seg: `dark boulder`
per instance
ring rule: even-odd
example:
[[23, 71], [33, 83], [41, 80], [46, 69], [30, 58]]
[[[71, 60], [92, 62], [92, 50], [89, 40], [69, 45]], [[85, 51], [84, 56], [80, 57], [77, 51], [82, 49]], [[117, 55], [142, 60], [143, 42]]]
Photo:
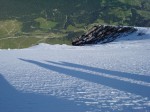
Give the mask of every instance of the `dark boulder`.
[[95, 26], [90, 30], [86, 33], [76, 38], [72, 41], [72, 45], [77, 46], [82, 46], [88, 44], [106, 43], [113, 41], [118, 38], [122, 36], [123, 35], [125, 36], [130, 34], [136, 31], [137, 31], [137, 29], [133, 27], [129, 27], [117, 26], [111, 26], [97, 25], [99, 26]]

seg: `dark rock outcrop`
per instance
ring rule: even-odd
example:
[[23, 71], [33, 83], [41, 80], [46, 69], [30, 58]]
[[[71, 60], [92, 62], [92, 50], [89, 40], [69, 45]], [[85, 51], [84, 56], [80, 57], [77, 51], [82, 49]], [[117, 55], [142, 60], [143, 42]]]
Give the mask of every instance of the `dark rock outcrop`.
[[106, 43], [113, 41], [118, 38], [124, 35], [125, 36], [130, 34], [136, 31], [137, 31], [137, 29], [133, 27], [129, 27], [117, 26], [111, 26], [97, 25], [99, 26], [95, 26], [90, 30], [88, 32], [73, 40], [72, 45], [77, 46], [82, 46], [88, 44]]

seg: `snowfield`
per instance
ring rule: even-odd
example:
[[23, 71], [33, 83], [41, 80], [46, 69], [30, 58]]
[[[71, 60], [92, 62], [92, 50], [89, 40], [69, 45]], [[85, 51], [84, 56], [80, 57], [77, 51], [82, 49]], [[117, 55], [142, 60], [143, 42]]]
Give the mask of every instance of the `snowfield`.
[[[88, 46], [76, 47], [78, 46], [59, 45], [55, 45], [41, 44], [30, 48], [17, 50], [18, 49], [10, 50], [0, 50], [0, 112], [150, 112], [150, 28], [137, 28], [140, 30], [138, 32], [128, 36], [121, 38], [114, 42], [108, 44]], [[137, 36], [139, 32], [143, 35]]]

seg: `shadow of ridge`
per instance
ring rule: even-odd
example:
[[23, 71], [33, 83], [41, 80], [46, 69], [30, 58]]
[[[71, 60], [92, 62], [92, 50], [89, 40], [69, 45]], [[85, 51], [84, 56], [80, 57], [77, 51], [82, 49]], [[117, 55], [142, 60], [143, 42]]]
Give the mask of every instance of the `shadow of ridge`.
[[103, 69], [101, 68], [97, 68], [84, 65], [82, 65], [66, 62], [61, 62], [61, 63], [50, 61], [45, 61], [47, 62], [59, 65], [70, 67], [79, 68], [92, 71], [97, 72], [104, 73], [110, 75], [118, 76], [121, 77], [128, 78], [141, 81], [148, 82], [150, 83], [150, 76], [141, 75], [129, 73], [117, 71]]
[[114, 79], [104, 77], [96, 75], [95, 75], [88, 73], [80, 71], [68, 69], [66, 68], [56, 66], [43, 63], [37, 61], [22, 59], [20, 59], [20, 60], [30, 63], [34, 64], [40, 67], [60, 73], [62, 73], [69, 76], [75, 77], [80, 79], [84, 79], [84, 80], [100, 84], [114, 88], [120, 90], [127, 92], [133, 93], [139, 95], [146, 97], [150, 99], [150, 88], [145, 86], [129, 83], [122, 81]]
[[0, 112], [72, 112], [72, 109], [75, 112], [84, 111], [88, 108], [83, 106], [77, 106], [76, 102], [65, 100], [51, 96], [42, 95], [31, 93], [23, 93], [18, 91], [11, 85], [7, 81], [3, 76], [3, 75], [0, 74]]

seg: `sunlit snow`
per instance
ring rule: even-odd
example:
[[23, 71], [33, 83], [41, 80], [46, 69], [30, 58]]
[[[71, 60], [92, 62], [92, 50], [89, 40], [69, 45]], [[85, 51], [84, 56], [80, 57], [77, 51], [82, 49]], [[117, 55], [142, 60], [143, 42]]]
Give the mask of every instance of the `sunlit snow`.
[[[17, 50], [0, 50], [0, 112], [150, 112], [150, 28], [137, 28], [140, 30], [138, 32], [128, 36], [119, 39], [114, 42], [106, 44], [101, 45], [83, 46], [82, 47], [63, 45], [55, 45], [41, 44], [29, 48]], [[142, 35], [138, 36], [139, 33], [142, 33]]]

